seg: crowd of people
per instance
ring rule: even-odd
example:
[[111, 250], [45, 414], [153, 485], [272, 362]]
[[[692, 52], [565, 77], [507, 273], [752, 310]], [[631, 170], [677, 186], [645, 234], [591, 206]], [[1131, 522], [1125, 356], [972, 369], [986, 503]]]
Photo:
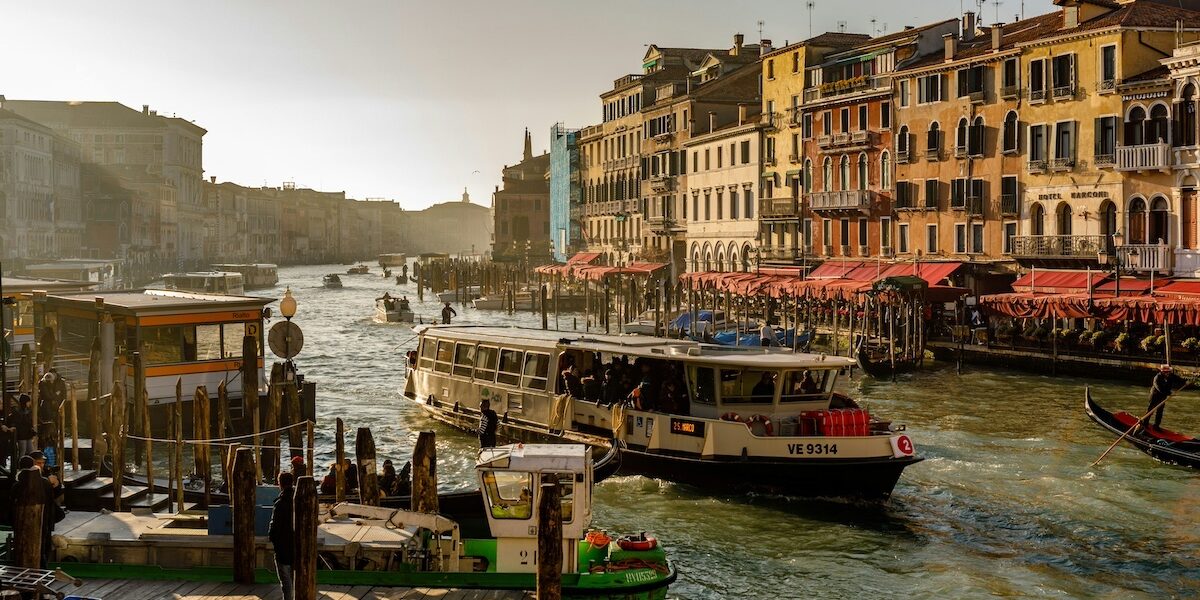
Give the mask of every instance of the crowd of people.
[[568, 393], [573, 397], [608, 406], [623, 404], [642, 410], [663, 412], [675, 414], [687, 414], [689, 405], [687, 390], [681, 365], [677, 362], [638, 357], [631, 364], [627, 356], [616, 356], [608, 363], [603, 363], [597, 355], [592, 362], [597, 367], [581, 369], [573, 355], [566, 353], [563, 357], [563, 369], [559, 376], [558, 393]]
[[[405, 464], [398, 473], [392, 461], [389, 459], [382, 462], [382, 472], [378, 474], [378, 484], [380, 492], [383, 497], [401, 496], [408, 495], [411, 489], [411, 462]], [[351, 492], [359, 488], [359, 466], [348, 458], [344, 459], [345, 489]], [[336, 491], [336, 463], [331, 463], [326, 474], [320, 482], [319, 493], [323, 495], [334, 495]]]

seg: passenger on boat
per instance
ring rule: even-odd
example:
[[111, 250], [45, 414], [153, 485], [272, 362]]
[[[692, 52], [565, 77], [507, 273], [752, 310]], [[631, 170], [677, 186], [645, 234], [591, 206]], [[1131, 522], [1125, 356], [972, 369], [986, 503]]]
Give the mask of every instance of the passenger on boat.
[[356, 465], [347, 457], [344, 461], [344, 467], [346, 483], [346, 488], [348, 492], [358, 490], [358, 470]]
[[383, 472], [379, 479], [379, 487], [382, 494], [386, 496], [393, 495], [397, 480], [397, 474], [394, 466], [390, 458], [383, 461]]
[[561, 374], [560, 390], [567, 393], [576, 398], [584, 398], [584, 390], [579, 375], [578, 367], [572, 364], [565, 369]]
[[303, 456], [297, 455], [290, 458], [290, 471], [296, 479], [297, 478], [307, 475], [307, 468]]
[[621, 402], [625, 395], [623, 388], [620, 381], [618, 369], [611, 364], [604, 373], [604, 379], [602, 397], [603, 404], [607, 406], [615, 405]]
[[409, 299], [404, 295], [400, 300], [400, 310], [405, 311], [410, 310], [410, 303]]
[[50, 484], [54, 497], [57, 497], [62, 491], [62, 485], [58, 478], [53, 472], [48, 464], [48, 460], [47, 456], [44, 452], [35, 450], [29, 455], [34, 461], [36, 467], [42, 475]]
[[1174, 374], [1171, 366], [1165, 364], [1160, 367], [1159, 372], [1153, 379], [1149, 399], [1148, 414], [1140, 423], [1141, 428], [1145, 428], [1149, 423], [1149, 413], [1154, 411], [1154, 424], [1156, 428], [1160, 427], [1164, 412], [1166, 400], [1176, 391], [1188, 383], [1182, 378]]
[[34, 450], [34, 440], [36, 436], [31, 409], [31, 397], [27, 394], [20, 394], [18, 401], [18, 408], [13, 415], [12, 426], [15, 430], [15, 435], [17, 443], [17, 457], [26, 456]]
[[[43, 477], [40, 470], [36, 468], [34, 457], [24, 455], [18, 461], [17, 466], [19, 470], [17, 476], [18, 482], [13, 486], [18, 488], [27, 477], [35, 477], [39, 480], [39, 484], [45, 486], [45, 502], [42, 512], [42, 537], [40, 563], [38, 567], [45, 569], [47, 565], [49, 554], [52, 547], [52, 534], [55, 524], [65, 518], [65, 511], [54, 500], [54, 493], [51, 483]], [[20, 547], [21, 543], [14, 543], [12, 547]], [[15, 514], [15, 507], [12, 507], [13, 513], [9, 514]]]
[[268, 537], [272, 544], [277, 575], [280, 583], [283, 600], [292, 600], [294, 591], [293, 561], [294, 557], [294, 526], [293, 522], [294, 490], [293, 486], [295, 479], [291, 472], [280, 472], [276, 480], [281, 491], [274, 501], [272, 514], [268, 529]]
[[480, 401], [480, 420], [478, 430], [478, 436], [480, 448], [490, 448], [496, 446], [496, 433], [498, 426], [498, 417], [496, 412], [490, 408], [490, 400], [485, 398]]
[[775, 374], [770, 371], [764, 371], [758, 383], [756, 383], [752, 389], [752, 395], [756, 402], [770, 402], [774, 394], [775, 385], [774, 382]]
[[596, 377], [593, 369], [586, 369], [581, 380], [581, 384], [583, 392], [583, 398], [592, 402], [601, 402], [603, 391], [602, 383]]
[[819, 392], [819, 389], [810, 371], [805, 370], [802, 375], [801, 379], [798, 383], [796, 392], [803, 395], [806, 394], [814, 394]]
[[325, 495], [334, 495], [336, 492], [336, 463], [330, 463], [328, 471], [320, 483], [320, 494]]

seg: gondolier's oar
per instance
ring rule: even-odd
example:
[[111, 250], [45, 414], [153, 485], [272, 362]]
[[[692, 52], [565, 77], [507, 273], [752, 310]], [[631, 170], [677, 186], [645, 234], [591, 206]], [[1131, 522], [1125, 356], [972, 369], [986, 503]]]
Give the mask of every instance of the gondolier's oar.
[[[1141, 422], [1147, 418], [1166, 403], [1171, 397], [1169, 396], [1153, 407], [1139, 419], [1123, 434], [1097, 459], [1090, 466], [1095, 466], [1101, 462], [1117, 445], [1131, 433], [1140, 426]], [[1190, 380], [1173, 393], [1177, 393], [1184, 390], [1192, 384], [1192, 380]]]

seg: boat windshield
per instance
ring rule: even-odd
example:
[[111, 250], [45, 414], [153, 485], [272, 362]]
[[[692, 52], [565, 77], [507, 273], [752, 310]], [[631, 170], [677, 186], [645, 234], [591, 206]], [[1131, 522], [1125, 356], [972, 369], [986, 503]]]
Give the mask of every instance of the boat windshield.
[[724, 404], [771, 404], [774, 400], [779, 372], [774, 370], [748, 369], [736, 369], [722, 368], [720, 372], [720, 383], [721, 399]]
[[498, 519], [515, 519], [519, 520], [528, 519], [532, 516], [532, 474], [527, 472], [509, 471], [486, 471], [483, 476], [484, 486], [492, 517]]
[[803, 370], [789, 371], [784, 374], [784, 384], [781, 391], [781, 403], [796, 402], [808, 402], [822, 400], [832, 391], [836, 378], [836, 371], [831, 369], [812, 370]]

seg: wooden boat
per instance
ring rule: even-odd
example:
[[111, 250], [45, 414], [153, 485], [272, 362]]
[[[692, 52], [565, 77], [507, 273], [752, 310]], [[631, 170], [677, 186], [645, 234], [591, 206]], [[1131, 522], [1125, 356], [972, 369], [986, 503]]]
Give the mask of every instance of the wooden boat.
[[341, 279], [337, 274], [328, 274], [322, 277], [322, 283], [325, 288], [334, 289], [341, 289], [343, 286]]
[[415, 323], [415, 316], [413, 312], [406, 301], [388, 296], [377, 298], [375, 302], [375, 317], [377, 321], [389, 323], [396, 322]]
[[404, 285], [408, 283], [409, 279], [407, 275], [395, 275], [395, 281], [397, 285]]
[[[889, 496], [904, 468], [920, 460], [903, 428], [871, 417], [867, 412], [845, 403], [833, 388], [840, 371], [854, 364], [851, 359], [759, 347], [737, 348], [642, 336], [586, 335], [518, 328], [450, 325], [417, 327], [420, 347], [408, 371], [403, 393], [435, 418], [466, 431], [477, 428], [479, 399], [488, 398], [501, 417], [500, 433], [508, 439], [569, 441], [604, 447], [616, 443], [621, 449], [622, 473], [639, 473], [726, 491], [756, 490], [795, 496], [883, 499]], [[652, 391], [654, 379], [673, 373], [682, 379], [680, 407], [662, 405], [640, 409], [573, 397], [556, 376], [567, 364], [597, 371], [616, 362], [643, 365]], [[769, 379], [769, 394], [757, 385]]]
[[[563, 593], [572, 597], [662, 599], [677, 575], [661, 547], [644, 536], [615, 539], [591, 528], [593, 477], [592, 450], [582, 445], [513, 445], [481, 450], [477, 460], [475, 502], [484, 515], [485, 530], [478, 536], [467, 535], [464, 528], [439, 505], [438, 515], [399, 508], [340, 503], [323, 508], [318, 515], [318, 581], [325, 584], [534, 590], [537, 564], [530, 556], [536, 551], [542, 476], [556, 474], [562, 503]], [[52, 566], [77, 578], [210, 580], [215, 577], [230, 577], [229, 556], [233, 542], [230, 511], [225, 507], [214, 507], [206, 517], [74, 511], [56, 527]], [[254, 565], [269, 582], [271, 558], [268, 544], [258, 543], [254, 550]]]
[[[1200, 439], [1150, 425], [1145, 430], [1125, 435], [1124, 440], [1139, 450], [1157, 460], [1169, 464], [1194, 468], [1200, 468]], [[1084, 409], [1093, 421], [1118, 436], [1124, 434], [1137, 423], [1138, 417], [1123, 411], [1112, 413], [1101, 407], [1091, 396], [1090, 387], [1086, 387]]]
[[856, 356], [858, 367], [868, 374], [878, 379], [889, 378], [896, 374], [911, 372], [919, 367], [920, 361], [914, 358], [908, 357], [896, 356], [893, 363], [887, 347], [878, 344], [860, 343]]
[[369, 266], [363, 264], [359, 264], [354, 266], [347, 270], [347, 275], [363, 275], [369, 273]]

